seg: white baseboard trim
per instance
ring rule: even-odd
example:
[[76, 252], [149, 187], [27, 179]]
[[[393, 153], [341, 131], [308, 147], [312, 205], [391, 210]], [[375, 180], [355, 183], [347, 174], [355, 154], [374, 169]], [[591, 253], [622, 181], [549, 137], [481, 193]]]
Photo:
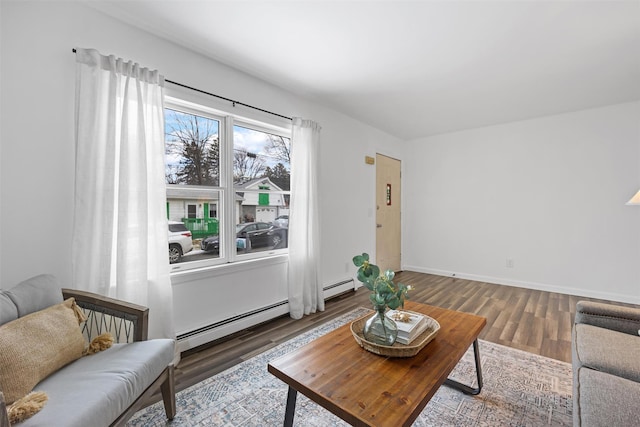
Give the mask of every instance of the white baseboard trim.
[[533, 282], [522, 281], [504, 278], [477, 275], [468, 273], [463, 273], [408, 265], [403, 266], [403, 271], [409, 271], [463, 279], [522, 288], [544, 291], [576, 296], [600, 299], [619, 302], [635, 304], [640, 304], [640, 297], [635, 297], [608, 292], [592, 291], [546, 284]]

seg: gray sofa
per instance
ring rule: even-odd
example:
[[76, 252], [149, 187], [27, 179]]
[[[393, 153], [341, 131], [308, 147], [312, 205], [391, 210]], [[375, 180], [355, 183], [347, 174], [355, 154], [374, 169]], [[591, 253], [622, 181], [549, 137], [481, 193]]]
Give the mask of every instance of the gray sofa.
[[574, 426], [640, 426], [640, 309], [600, 303], [582, 301], [577, 304], [576, 315], [572, 335], [573, 389], [573, 404]]
[[[65, 299], [73, 297], [88, 319], [79, 325], [87, 343], [96, 336], [104, 332], [113, 333], [116, 342], [112, 347], [92, 355], [81, 357], [44, 378], [33, 390], [47, 393], [48, 400], [41, 411], [16, 426], [22, 427], [45, 426], [121, 426], [159, 390], [162, 394], [167, 417], [172, 420], [176, 412], [173, 367], [175, 341], [171, 339], [157, 339], [147, 340], [148, 308], [97, 295], [92, 293], [61, 288], [54, 276], [40, 275], [23, 282], [8, 290], [0, 291], [0, 325], [8, 324], [14, 320], [60, 303]], [[9, 426], [6, 409], [3, 404], [2, 390], [0, 388], [0, 427]]]

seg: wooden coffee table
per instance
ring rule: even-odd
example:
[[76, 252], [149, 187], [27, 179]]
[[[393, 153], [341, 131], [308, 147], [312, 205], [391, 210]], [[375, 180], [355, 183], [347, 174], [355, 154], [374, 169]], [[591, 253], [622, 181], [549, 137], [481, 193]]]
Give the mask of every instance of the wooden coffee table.
[[[405, 309], [425, 314], [437, 320], [441, 327], [436, 338], [415, 356], [408, 358], [388, 358], [371, 353], [361, 348], [355, 340], [347, 324], [317, 339], [290, 353], [268, 363], [268, 371], [286, 383], [289, 387], [284, 423], [287, 427], [293, 425], [297, 392], [301, 392], [310, 399], [354, 426], [410, 426], [443, 383], [469, 394], [478, 394], [482, 387], [482, 375], [477, 337], [486, 324], [485, 318], [474, 315], [407, 301]], [[447, 378], [471, 344], [474, 348], [478, 387], [473, 388]]]

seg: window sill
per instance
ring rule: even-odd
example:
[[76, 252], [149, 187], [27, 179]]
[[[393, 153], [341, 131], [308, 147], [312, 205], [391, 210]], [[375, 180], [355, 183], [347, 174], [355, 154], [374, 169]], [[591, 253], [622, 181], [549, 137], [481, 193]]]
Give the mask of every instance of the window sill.
[[192, 269], [174, 272], [170, 274], [172, 285], [177, 285], [193, 281], [221, 276], [235, 273], [252, 269], [256, 269], [288, 262], [288, 254], [281, 254], [272, 256], [223, 264]]

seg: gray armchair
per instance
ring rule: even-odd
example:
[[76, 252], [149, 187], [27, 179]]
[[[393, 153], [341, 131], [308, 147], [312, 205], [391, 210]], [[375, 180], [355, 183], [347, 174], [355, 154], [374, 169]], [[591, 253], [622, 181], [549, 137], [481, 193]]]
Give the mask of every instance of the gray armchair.
[[576, 315], [572, 335], [573, 391], [573, 404], [574, 426], [625, 426], [640, 425], [640, 309], [593, 302], [582, 301], [577, 304]]
[[[87, 343], [103, 332], [110, 332], [116, 341], [111, 348], [73, 361], [52, 373], [36, 385], [35, 390], [45, 392], [49, 398], [43, 409], [18, 425], [22, 427], [43, 426], [124, 426], [129, 418], [146, 404], [151, 396], [160, 390], [168, 420], [173, 419], [176, 413], [173, 358], [176, 342], [172, 339], [147, 339], [149, 308], [84, 291], [60, 288], [57, 279], [50, 275], [40, 275], [27, 280], [6, 291], [0, 290], [0, 325], [6, 324], [61, 302], [65, 299], [73, 297], [87, 319], [80, 327]], [[5, 401], [6, 395], [0, 386], [0, 427], [10, 427]]]

